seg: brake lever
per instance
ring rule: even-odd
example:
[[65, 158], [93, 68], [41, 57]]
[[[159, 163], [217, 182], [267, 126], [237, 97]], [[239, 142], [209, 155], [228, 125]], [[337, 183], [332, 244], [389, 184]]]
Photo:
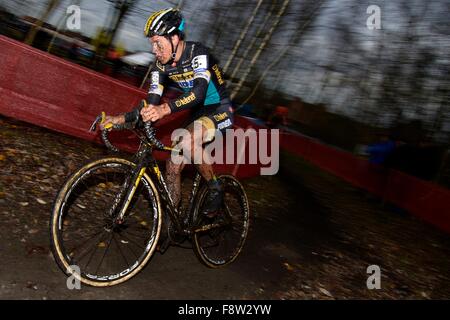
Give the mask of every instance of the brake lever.
[[[96, 117], [96, 118], [92, 124], [89, 130], [93, 132], [96, 131], [97, 124], [100, 123], [100, 124], [104, 122], [106, 118], [106, 115], [104, 111], [102, 111], [100, 115]], [[105, 130], [109, 131], [114, 125], [110, 123], [106, 125], [102, 131], [106, 131]]]
[[104, 112], [102, 112], [102, 114], [96, 117], [96, 118], [90, 127], [89, 131], [93, 132], [96, 131], [97, 124], [100, 122], [100, 123], [104, 121], [101, 120], [104, 120], [103, 115]]

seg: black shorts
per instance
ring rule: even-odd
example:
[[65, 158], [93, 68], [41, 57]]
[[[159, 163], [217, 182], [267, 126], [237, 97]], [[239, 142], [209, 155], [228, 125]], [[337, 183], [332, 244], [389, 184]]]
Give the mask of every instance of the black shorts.
[[186, 128], [193, 126], [195, 122], [199, 121], [208, 131], [208, 135], [205, 141], [211, 141], [214, 137], [215, 131], [218, 130], [224, 133], [226, 129], [232, 128], [234, 121], [233, 110], [230, 103], [226, 102], [217, 105], [213, 105], [203, 106], [201, 112], [196, 112], [191, 118], [189, 122], [185, 127]]

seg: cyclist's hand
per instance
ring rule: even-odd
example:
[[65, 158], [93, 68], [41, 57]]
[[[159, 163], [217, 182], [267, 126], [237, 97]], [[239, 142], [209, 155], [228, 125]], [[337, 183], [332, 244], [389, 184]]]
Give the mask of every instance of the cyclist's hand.
[[148, 105], [148, 106], [141, 109], [141, 115], [144, 121], [145, 122], [149, 121], [154, 122], [162, 118], [171, 113], [170, 108], [167, 103], [165, 103], [157, 106], [153, 105]]
[[113, 125], [118, 124], [124, 124], [125, 122], [125, 116], [123, 115], [120, 115], [116, 116], [106, 116], [105, 119], [100, 125], [101, 130], [104, 130], [106, 125], [111, 124]]

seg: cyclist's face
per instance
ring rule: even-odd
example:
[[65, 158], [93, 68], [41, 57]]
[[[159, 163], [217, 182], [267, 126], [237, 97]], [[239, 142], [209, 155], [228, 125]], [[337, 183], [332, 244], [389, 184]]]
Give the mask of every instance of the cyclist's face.
[[153, 52], [156, 56], [157, 59], [160, 63], [165, 64], [170, 60], [171, 54], [171, 45], [168, 39], [162, 36], [158, 36], [156, 35], [150, 38], [150, 40], [153, 50]]

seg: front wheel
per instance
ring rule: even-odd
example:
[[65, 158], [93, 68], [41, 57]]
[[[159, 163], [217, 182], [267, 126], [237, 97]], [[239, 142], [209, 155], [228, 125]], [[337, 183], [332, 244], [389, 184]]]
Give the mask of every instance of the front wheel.
[[202, 263], [211, 268], [217, 268], [228, 264], [234, 261], [241, 252], [248, 234], [250, 221], [250, 213], [247, 196], [243, 187], [235, 177], [228, 175], [218, 177], [223, 187], [224, 193], [224, 203], [218, 216], [212, 220], [203, 216], [202, 212], [202, 208], [205, 202], [208, 191], [206, 186], [200, 191], [194, 211], [193, 220], [196, 225], [215, 224], [219, 226], [208, 230], [195, 232], [193, 236], [193, 246], [197, 256]]
[[111, 214], [113, 203], [118, 200], [126, 180], [130, 174], [135, 164], [127, 160], [119, 158], [104, 158], [85, 165], [69, 177], [61, 189], [56, 198], [51, 218], [50, 228], [51, 246], [55, 260], [64, 272], [68, 275], [72, 275], [87, 285], [96, 286], [111, 286], [124, 282], [138, 273], [146, 264], [154, 252], [159, 238], [161, 227], [161, 207], [158, 193], [150, 178], [144, 173], [128, 208], [123, 222], [119, 224], [115, 223]]

